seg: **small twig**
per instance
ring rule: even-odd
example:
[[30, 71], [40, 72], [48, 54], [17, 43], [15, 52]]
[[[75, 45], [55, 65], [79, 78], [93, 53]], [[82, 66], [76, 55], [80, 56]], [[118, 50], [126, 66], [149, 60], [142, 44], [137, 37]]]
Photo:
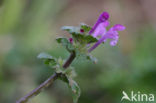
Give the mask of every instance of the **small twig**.
[[70, 56], [66, 61], [63, 66], [63, 68], [65, 68], [66, 69], [72, 62], [76, 56], [76, 55], [75, 51], [73, 51]]
[[40, 85], [29, 93], [25, 96], [21, 98], [21, 99], [16, 102], [17, 103], [26, 103], [28, 100], [37, 95], [45, 88], [47, 87], [55, 81], [53, 80], [56, 80], [58, 76], [58, 74], [54, 73], [56, 74], [54, 74], [51, 76], [45, 81]]
[[[17, 103], [25, 103], [32, 98], [37, 95], [44, 89], [49, 86], [58, 78], [60, 74], [55, 74], [57, 73], [54, 74], [51, 76], [49, 78], [36, 88], [30, 92], [25, 96], [21, 98], [21, 99], [16, 102]], [[72, 62], [76, 56], [75, 52], [72, 52], [69, 57], [64, 64], [63, 67], [64, 68], [66, 69], [68, 66], [69, 68], [69, 66]]]

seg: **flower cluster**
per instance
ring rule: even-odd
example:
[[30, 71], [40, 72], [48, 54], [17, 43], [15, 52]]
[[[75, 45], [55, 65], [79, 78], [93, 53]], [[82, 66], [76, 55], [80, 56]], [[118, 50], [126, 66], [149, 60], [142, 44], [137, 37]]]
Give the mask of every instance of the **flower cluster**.
[[99, 17], [97, 21], [93, 27], [90, 27], [90, 26], [83, 23], [80, 24], [80, 26], [63, 26], [62, 29], [63, 30], [67, 31], [70, 35], [70, 38], [62, 37], [57, 38], [57, 42], [62, 44], [70, 53], [75, 52], [78, 57], [81, 56], [86, 58], [92, 61], [96, 61], [94, 60], [90, 53], [92, 51], [102, 43], [106, 42], [109, 38], [110, 42], [111, 47], [112, 46], [115, 46], [117, 43], [119, 38], [118, 31], [121, 31], [125, 29], [125, 27], [124, 26], [120, 24], [116, 24], [108, 30], [106, 29], [109, 25], [109, 14], [107, 12], [103, 12]]
[[100, 44], [107, 41], [107, 39], [111, 39], [110, 44], [111, 46], [115, 46], [117, 43], [119, 38], [118, 31], [121, 31], [125, 29], [125, 27], [123, 25], [119, 24], [117, 24], [112, 27], [107, 31], [106, 28], [107, 27], [109, 26], [109, 20], [108, 22], [109, 16], [110, 15], [106, 12], [103, 12], [99, 17], [97, 21], [93, 27], [89, 32], [89, 34], [98, 39], [98, 41], [87, 51], [90, 52], [93, 50]]

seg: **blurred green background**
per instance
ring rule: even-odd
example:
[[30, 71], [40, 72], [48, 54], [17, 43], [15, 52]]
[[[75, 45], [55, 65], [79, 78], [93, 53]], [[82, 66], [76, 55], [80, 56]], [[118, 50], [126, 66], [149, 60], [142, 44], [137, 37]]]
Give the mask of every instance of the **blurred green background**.
[[[13, 103], [36, 87], [45, 80], [53, 73], [52, 69], [44, 65], [42, 61], [36, 58], [40, 52], [47, 52], [54, 56], [66, 58], [69, 56], [68, 52], [55, 42], [55, 38], [64, 34], [64, 32], [60, 30], [60, 27], [66, 25], [72, 25], [76, 26], [83, 22], [92, 26], [102, 11], [108, 11], [110, 14], [111, 25], [118, 23], [120, 23], [126, 26], [126, 30], [120, 33], [120, 39], [118, 45], [115, 47], [110, 47], [108, 43], [100, 46], [91, 53], [100, 60], [96, 65], [88, 61], [83, 62], [81, 60], [75, 60], [72, 65], [75, 66], [78, 75], [76, 80], [80, 86], [82, 93], [78, 103], [120, 103], [123, 90], [129, 94], [131, 91], [149, 94], [148, 93], [156, 94], [156, 21], [156, 0], [0, 0], [0, 103]], [[58, 80], [50, 87], [31, 100], [29, 103], [72, 103], [72, 98], [69, 90], [66, 84]], [[156, 101], [152, 103], [156, 103]]]

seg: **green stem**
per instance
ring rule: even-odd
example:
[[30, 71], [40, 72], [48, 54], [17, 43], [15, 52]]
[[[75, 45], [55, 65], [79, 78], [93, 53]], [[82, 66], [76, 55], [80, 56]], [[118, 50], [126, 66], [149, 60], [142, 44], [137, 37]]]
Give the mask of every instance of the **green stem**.
[[[25, 103], [32, 98], [37, 95], [44, 89], [53, 84], [54, 81], [58, 78], [60, 74], [55, 73], [51, 76], [45, 81], [36, 88], [30, 92], [25, 96], [18, 100], [16, 103]], [[63, 67], [65, 69], [70, 66], [70, 65], [76, 56], [75, 52], [72, 52], [69, 57], [64, 64]]]

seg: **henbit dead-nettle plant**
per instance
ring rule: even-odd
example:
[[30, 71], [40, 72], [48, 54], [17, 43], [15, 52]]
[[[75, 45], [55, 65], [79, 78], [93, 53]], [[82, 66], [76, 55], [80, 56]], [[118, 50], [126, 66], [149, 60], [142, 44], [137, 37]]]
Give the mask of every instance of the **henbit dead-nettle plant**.
[[70, 54], [69, 58], [66, 60], [61, 59], [63, 58], [56, 58], [46, 53], [40, 53], [38, 56], [39, 59], [43, 59], [45, 64], [49, 65], [49, 66], [55, 70], [55, 73], [45, 81], [39, 86], [35, 89], [33, 90], [25, 96], [20, 99], [15, 103], [25, 103], [33, 97], [40, 93], [42, 90], [50, 85], [57, 79], [59, 79], [67, 83], [72, 92], [73, 100], [74, 103], [77, 103], [78, 99], [80, 96], [80, 89], [76, 81], [74, 81], [75, 73], [74, 68], [71, 66], [70, 65], [75, 58], [78, 57], [83, 56], [83, 58], [85, 58], [94, 62], [95, 64], [97, 61], [97, 59], [90, 54], [96, 47], [102, 43], [104, 44], [109, 38], [110, 40], [110, 44], [111, 46], [115, 46], [117, 43], [119, 38], [118, 31], [121, 31], [125, 29], [125, 28], [123, 25], [119, 24], [117, 24], [112, 27], [108, 30], [105, 28], [109, 26], [109, 20], [108, 22], [109, 16], [110, 15], [106, 12], [103, 12], [99, 17], [97, 21], [93, 27], [91, 27], [85, 24], [81, 23], [81, 25], [77, 27], [71, 26], [65, 26], [61, 29], [67, 31], [70, 35], [70, 37], [69, 38], [65, 37], [60, 37], [55, 40], [64, 47], [66, 48], [66, 49]]

